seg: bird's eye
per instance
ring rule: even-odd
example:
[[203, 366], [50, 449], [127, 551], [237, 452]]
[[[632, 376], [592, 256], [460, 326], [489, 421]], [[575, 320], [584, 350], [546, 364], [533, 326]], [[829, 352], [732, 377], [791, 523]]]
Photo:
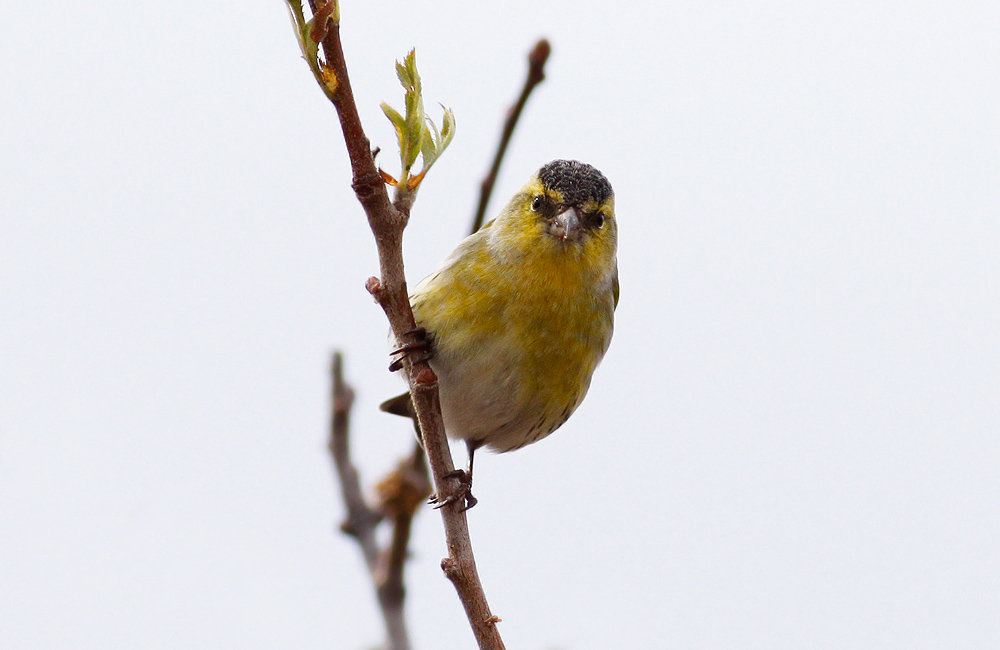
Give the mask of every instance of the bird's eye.
[[531, 207], [533, 211], [538, 212], [540, 211], [542, 206], [543, 200], [541, 196], [536, 196], [533, 200]]
[[605, 222], [605, 218], [603, 214], [597, 211], [592, 218], [592, 222], [594, 227], [598, 229], [603, 228]]

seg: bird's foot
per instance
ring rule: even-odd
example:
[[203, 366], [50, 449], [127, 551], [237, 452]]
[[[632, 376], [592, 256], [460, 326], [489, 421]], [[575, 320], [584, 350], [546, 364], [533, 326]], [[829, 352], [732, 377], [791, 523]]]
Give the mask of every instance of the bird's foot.
[[411, 364], [417, 363], [429, 360], [433, 354], [433, 342], [426, 329], [419, 326], [403, 334], [407, 337], [412, 337], [412, 340], [402, 344], [396, 349], [391, 352], [391, 356], [400, 355], [389, 365], [389, 371], [394, 372], [400, 370], [404, 364], [404, 360], [409, 359]]
[[472, 474], [463, 470], [457, 469], [446, 474], [443, 478], [450, 479], [457, 479], [459, 482], [459, 489], [444, 498], [440, 498], [437, 494], [431, 496], [429, 502], [436, 510], [456, 502], [464, 500], [464, 504], [459, 510], [463, 512], [473, 507], [478, 503], [478, 499], [474, 497], [471, 491], [472, 483]]

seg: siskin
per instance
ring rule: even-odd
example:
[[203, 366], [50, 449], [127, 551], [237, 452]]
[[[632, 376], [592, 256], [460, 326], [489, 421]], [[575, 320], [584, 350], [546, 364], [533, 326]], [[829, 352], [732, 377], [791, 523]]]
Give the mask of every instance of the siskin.
[[[619, 291], [616, 255], [617, 239], [613, 189], [603, 174], [594, 167], [577, 161], [557, 160], [544, 165], [511, 200], [500, 215], [461, 243], [438, 270], [420, 282], [409, 297], [417, 325], [426, 335], [424, 347], [430, 352], [430, 365], [438, 376], [441, 408], [446, 431], [451, 438], [466, 440], [469, 456], [469, 471], [460, 473], [466, 484], [466, 509], [477, 502], [470, 492], [473, 452], [484, 445], [498, 452], [515, 450], [545, 437], [565, 423], [587, 394], [592, 375], [609, 346]], [[382, 404], [382, 410], [400, 415], [413, 416], [408, 392]]]

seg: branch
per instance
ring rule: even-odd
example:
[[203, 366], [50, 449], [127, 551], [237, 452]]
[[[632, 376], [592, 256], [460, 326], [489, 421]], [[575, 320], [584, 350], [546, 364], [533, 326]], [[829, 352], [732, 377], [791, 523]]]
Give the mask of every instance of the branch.
[[[394, 554], [379, 553], [374, 531], [383, 518], [381, 514], [368, 506], [362, 495], [357, 471], [350, 459], [349, 448], [349, 417], [354, 398], [354, 390], [343, 381], [342, 354], [335, 352], [332, 364], [332, 410], [331, 433], [328, 445], [335, 465], [348, 515], [341, 527], [343, 532], [356, 538], [361, 548], [374, 585], [387, 633], [389, 650], [411, 650], [405, 619], [404, 606], [405, 593], [402, 588], [402, 561], [397, 565], [391, 560], [387, 563], [385, 558]], [[402, 538], [405, 545], [408, 541], [412, 516], [417, 508], [413, 508], [408, 516], [393, 515], [394, 530], [393, 539]], [[400, 490], [419, 491], [422, 483], [424, 492], [430, 492], [425, 472], [408, 485], [404, 483], [400, 485]]]
[[[319, 83], [336, 108], [344, 136], [352, 169], [354, 191], [365, 212], [378, 249], [381, 279], [371, 278], [365, 285], [386, 314], [395, 337], [400, 343], [415, 342], [415, 323], [408, 299], [402, 256], [402, 234], [408, 219], [408, 211], [392, 206], [371, 152], [369, 141], [363, 130], [351, 89], [340, 37], [339, 12], [335, 4], [309, 0], [315, 20], [305, 23], [300, 0], [287, 0], [303, 52]], [[441, 510], [449, 556], [442, 561], [442, 567], [455, 586], [481, 650], [499, 650], [505, 647], [494, 624], [499, 620], [490, 611], [477, 572], [465, 514], [461, 509], [463, 500], [458, 499]], [[445, 497], [463, 490], [459, 479], [446, 477], [454, 468], [440, 410], [437, 379], [425, 359], [412, 364], [408, 358], [406, 363], [412, 399], [422, 434], [423, 445], [432, 470], [437, 495]], [[310, 47], [315, 47], [315, 42], [321, 42], [325, 60], [314, 65], [310, 58]]]
[[392, 517], [393, 531], [389, 547], [382, 555], [376, 580], [379, 602], [383, 609], [399, 609], [398, 628], [388, 627], [390, 639], [394, 644], [392, 648], [410, 648], [401, 611], [405, 600], [404, 569], [407, 557], [413, 518], [420, 507], [431, 493], [431, 486], [424, 454], [418, 443], [413, 453], [382, 481], [377, 486], [383, 512]]
[[479, 203], [473, 219], [472, 234], [482, 227], [486, 210], [504, 155], [520, 116], [527, 101], [534, 88], [545, 79], [544, 67], [551, 50], [549, 42], [545, 39], [540, 39], [528, 55], [528, 73], [519, 98], [512, 107], [508, 110], [500, 140], [490, 171], [482, 182]]
[[349, 417], [354, 398], [354, 390], [344, 382], [342, 370], [342, 355], [337, 351], [333, 357], [331, 372], [332, 376], [332, 407], [331, 432], [328, 447], [331, 453], [340, 483], [342, 495], [348, 513], [347, 518], [341, 526], [342, 531], [356, 538], [361, 546], [369, 571], [374, 571], [377, 564], [378, 551], [375, 536], [375, 528], [381, 519], [381, 515], [369, 507], [363, 498], [357, 471], [350, 460], [349, 447]]

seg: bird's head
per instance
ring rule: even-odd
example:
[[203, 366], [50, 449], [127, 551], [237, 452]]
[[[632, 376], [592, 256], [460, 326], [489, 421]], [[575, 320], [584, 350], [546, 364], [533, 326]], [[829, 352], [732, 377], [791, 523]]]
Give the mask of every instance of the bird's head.
[[496, 233], [507, 245], [529, 248], [538, 253], [549, 252], [594, 260], [615, 260], [617, 229], [614, 211], [614, 195], [610, 183], [600, 171], [585, 163], [567, 160], [555, 160], [543, 166], [511, 201], [494, 226]]

